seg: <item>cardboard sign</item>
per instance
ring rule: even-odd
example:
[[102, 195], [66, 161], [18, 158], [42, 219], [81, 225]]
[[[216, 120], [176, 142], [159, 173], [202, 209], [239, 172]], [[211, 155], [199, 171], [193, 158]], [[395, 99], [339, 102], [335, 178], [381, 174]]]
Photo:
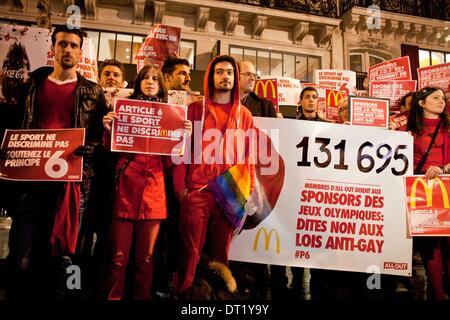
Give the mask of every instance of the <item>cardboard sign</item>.
[[77, 129], [45, 129], [23, 130], [6, 130], [2, 145], [2, 149], [7, 150], [7, 159], [0, 162], [0, 178], [10, 180], [33, 181], [82, 181], [82, 176], [83, 158], [74, 154], [75, 149], [84, 144], [85, 128], [79, 128]]
[[411, 70], [409, 56], [406, 56], [383, 62], [375, 65], [369, 68], [369, 79], [370, 83], [373, 81], [398, 80], [411, 80]]
[[350, 124], [355, 125], [375, 127], [384, 128], [388, 128], [389, 122], [389, 99], [381, 99], [361, 97], [349, 96], [349, 100]]
[[450, 176], [444, 175], [428, 181], [424, 176], [413, 176], [405, 177], [406, 199], [408, 217], [410, 234], [413, 236], [450, 236], [450, 202], [449, 198], [450, 186]]
[[186, 118], [187, 111], [187, 107], [183, 106], [152, 102], [128, 99], [115, 99], [115, 105], [114, 109], [119, 118], [113, 124], [111, 137], [112, 141], [111, 150], [114, 151], [136, 153], [168, 155], [182, 155], [184, 151], [184, 131], [183, 122]]

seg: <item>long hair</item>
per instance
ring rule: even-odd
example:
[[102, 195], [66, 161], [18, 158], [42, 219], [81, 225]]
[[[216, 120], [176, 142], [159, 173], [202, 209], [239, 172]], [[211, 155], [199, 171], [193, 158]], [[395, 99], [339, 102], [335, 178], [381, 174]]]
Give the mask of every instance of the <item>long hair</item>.
[[[424, 124], [424, 111], [422, 107], [419, 102], [424, 100], [431, 94], [439, 90], [443, 92], [443, 90], [439, 88], [433, 87], [427, 87], [415, 92], [408, 117], [407, 130], [417, 135], [421, 134]], [[440, 118], [443, 119], [443, 128], [447, 131], [450, 127], [450, 121], [448, 112], [445, 106], [443, 111], [440, 115]]]
[[155, 70], [156, 71], [159, 88], [158, 92], [155, 97], [160, 101], [167, 102], [167, 90], [164, 84], [164, 81], [162, 73], [155, 65], [151, 64], [147, 64], [140, 70], [134, 81], [134, 91], [130, 98], [130, 99], [134, 99], [140, 96], [145, 97], [141, 89], [141, 83], [144, 79], [145, 75], [151, 70]]

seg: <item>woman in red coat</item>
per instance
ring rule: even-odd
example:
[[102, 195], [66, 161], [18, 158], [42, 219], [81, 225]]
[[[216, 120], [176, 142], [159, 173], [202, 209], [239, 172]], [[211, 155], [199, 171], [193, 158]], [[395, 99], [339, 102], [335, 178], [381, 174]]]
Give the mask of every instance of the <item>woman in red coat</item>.
[[[158, 235], [161, 220], [167, 218], [162, 156], [158, 155], [137, 154], [121, 153], [115, 171], [122, 171], [117, 184], [114, 200], [113, 215], [110, 228], [110, 244], [112, 261], [108, 270], [107, 291], [107, 299], [112, 300], [118, 300], [122, 298], [125, 283], [126, 269], [128, 264], [133, 238], [135, 239], [135, 266], [133, 290], [134, 300], [147, 300], [152, 298], [151, 290], [153, 274], [153, 256], [155, 243]], [[167, 93], [161, 71], [152, 65], [146, 65], [140, 71], [136, 78], [134, 86], [135, 90], [129, 99], [145, 100], [159, 102], [166, 102]], [[103, 121], [106, 130], [110, 133], [112, 120], [118, 117], [116, 113], [110, 111]], [[191, 122], [186, 120], [185, 128], [190, 130]]]
[[[414, 138], [414, 158], [415, 174], [424, 174], [427, 179], [432, 179], [440, 175], [450, 173], [450, 119], [446, 107], [446, 98], [444, 93], [441, 89], [430, 87], [426, 87], [416, 92], [414, 96], [412, 106], [408, 117], [407, 130], [413, 134]], [[445, 299], [443, 272], [443, 266], [447, 265], [447, 275], [450, 281], [450, 237], [421, 237], [413, 239], [421, 254], [427, 274], [428, 286], [428, 291], [433, 296], [428, 296], [437, 300], [441, 300]], [[440, 126], [435, 139], [428, 156], [425, 156], [426, 151], [429, 147], [434, 133], [438, 125]], [[420, 168], [416, 168], [424, 157], [426, 159], [424, 165]], [[447, 261], [442, 261], [446, 258]]]

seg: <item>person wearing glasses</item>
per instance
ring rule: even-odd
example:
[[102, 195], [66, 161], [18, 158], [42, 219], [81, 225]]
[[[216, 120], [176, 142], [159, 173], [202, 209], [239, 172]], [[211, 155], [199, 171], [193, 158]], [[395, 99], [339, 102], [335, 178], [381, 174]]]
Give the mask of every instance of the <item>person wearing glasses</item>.
[[239, 71], [240, 89], [241, 103], [250, 110], [253, 116], [266, 117], [272, 117], [277, 118], [277, 113], [275, 107], [272, 102], [264, 98], [257, 96], [254, 92], [257, 76], [255, 67], [252, 62], [248, 61], [242, 61], [238, 63]]

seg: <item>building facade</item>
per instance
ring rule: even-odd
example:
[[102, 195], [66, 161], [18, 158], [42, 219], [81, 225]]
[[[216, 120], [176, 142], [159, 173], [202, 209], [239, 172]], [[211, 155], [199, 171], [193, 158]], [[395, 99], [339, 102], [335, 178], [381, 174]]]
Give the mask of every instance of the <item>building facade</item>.
[[134, 70], [135, 61], [134, 57], [151, 26], [158, 23], [180, 27], [182, 31], [181, 56], [189, 59], [194, 69], [194, 89], [201, 90], [201, 75], [213, 55], [219, 54], [231, 54], [239, 60], [244, 59], [254, 61], [260, 76], [285, 76], [297, 78], [303, 82], [312, 82], [315, 69], [348, 69], [358, 72], [358, 86], [362, 89], [362, 82], [369, 67], [377, 63], [404, 55], [410, 55], [413, 70], [418, 67], [450, 61], [450, 0], [423, 1], [419, 0], [396, 1], [334, 0], [162, 0], [155, 1], [143, 0], [57, 0], [53, 1], [21, 0], [0, 0], [0, 19], [4, 23], [35, 25], [40, 12], [38, 3], [49, 2], [52, 24], [64, 23], [80, 10], [82, 28], [87, 30], [95, 45], [99, 64], [104, 59], [115, 58], [127, 64], [129, 70]]

